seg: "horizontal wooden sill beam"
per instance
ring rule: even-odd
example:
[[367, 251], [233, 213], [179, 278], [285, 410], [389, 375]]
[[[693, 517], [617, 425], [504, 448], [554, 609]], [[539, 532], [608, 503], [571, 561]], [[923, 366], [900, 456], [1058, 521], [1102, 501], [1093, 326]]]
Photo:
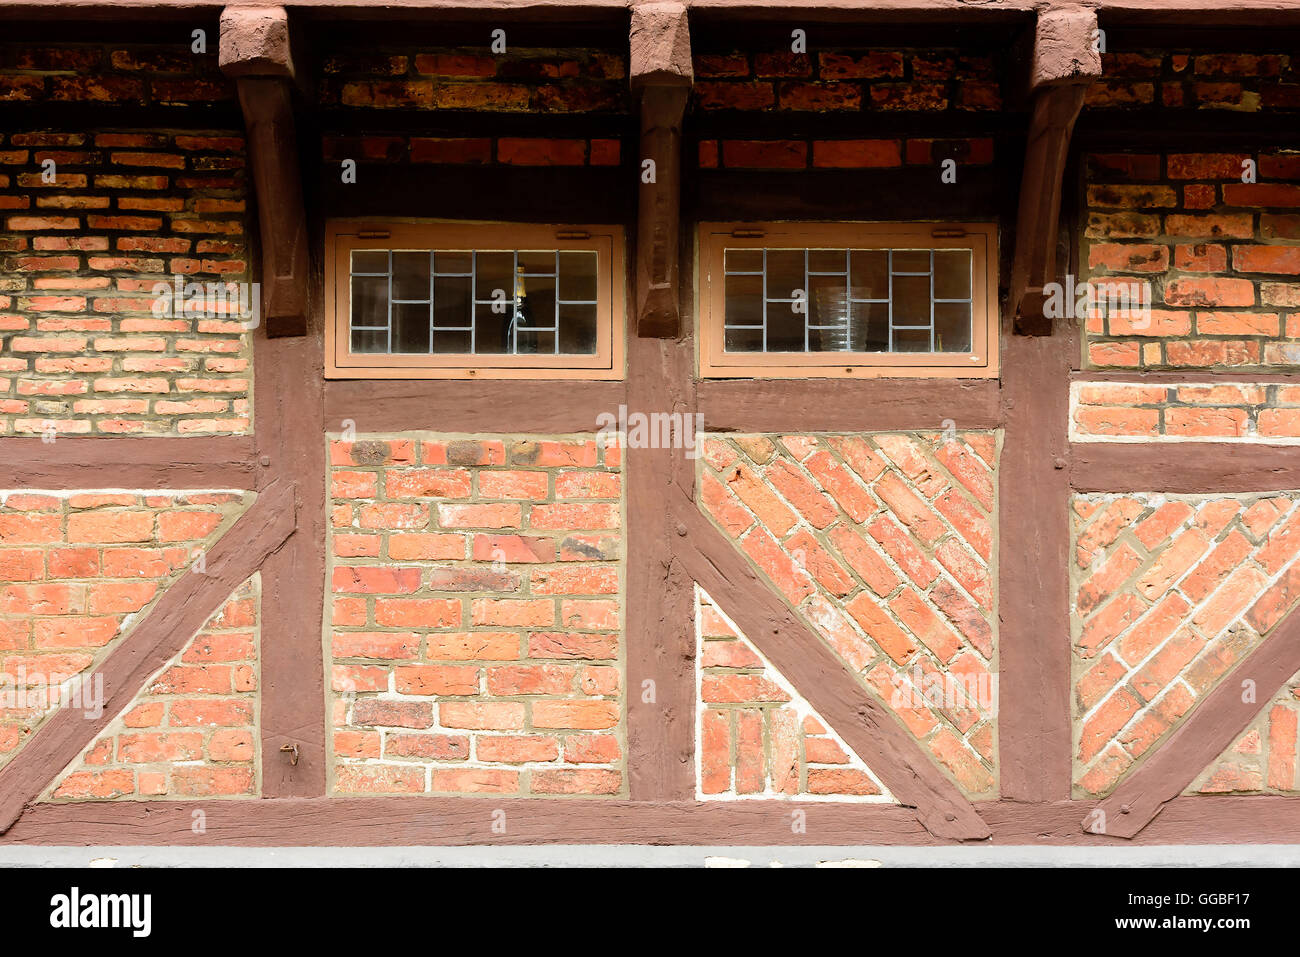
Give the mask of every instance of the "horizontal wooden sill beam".
[[[497, 797], [337, 797], [306, 799], [188, 801], [166, 800], [41, 804], [32, 806], [0, 840], [0, 845], [132, 846], [423, 846], [615, 843], [681, 845], [880, 845], [929, 846], [950, 844], [924, 829], [910, 808], [887, 804], [771, 800], [635, 802], [624, 799], [501, 799]], [[979, 802], [976, 809], [992, 831], [989, 843], [1000, 846], [1095, 846], [1300, 843], [1300, 796], [1179, 796], [1133, 841], [1082, 832], [1078, 821], [1094, 805], [1079, 801], [1036, 803], [1001, 801]], [[192, 831], [195, 810], [220, 823], [199, 835]], [[802, 812], [807, 827], [800, 833], [791, 829], [794, 812]], [[506, 812], [504, 834], [496, 826], [502, 809]]]
[[1070, 446], [1069, 461], [1071, 487], [1077, 492], [1115, 492], [1144, 491], [1191, 494], [1198, 493], [1271, 491], [1300, 488], [1300, 448], [1237, 443], [1185, 442], [1108, 443], [1075, 442]]
[[0, 437], [0, 488], [75, 489], [79, 488], [184, 489], [254, 489], [260, 466], [252, 436], [225, 436], [159, 437], [61, 436], [48, 443], [37, 437]]
[[597, 432], [597, 416], [603, 412], [617, 413], [619, 404], [625, 401], [626, 387], [622, 381], [506, 380], [477, 381], [431, 380], [332, 380], [325, 383], [324, 415], [326, 432], [341, 432], [349, 420], [362, 433], [420, 430], [447, 432], [570, 433]]
[[857, 380], [833, 379], [775, 380], [705, 380], [699, 384], [699, 409], [704, 415], [704, 428], [709, 431], [762, 432], [838, 431], [944, 430], [946, 419], [958, 430], [998, 428], [1002, 420], [997, 379], [874, 379]]

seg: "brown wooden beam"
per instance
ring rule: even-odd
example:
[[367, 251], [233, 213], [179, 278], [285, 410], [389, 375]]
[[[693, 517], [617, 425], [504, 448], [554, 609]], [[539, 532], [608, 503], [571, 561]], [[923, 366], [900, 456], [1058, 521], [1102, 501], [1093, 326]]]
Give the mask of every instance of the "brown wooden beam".
[[[666, 503], [674, 498], [688, 499], [693, 493], [695, 466], [681, 448], [626, 448], [627, 516], [627, 608], [626, 617], [627, 671], [628, 771], [631, 798], [639, 800], [687, 800], [695, 794], [696, 648], [694, 583], [679, 553], [691, 544], [679, 536]], [[693, 351], [689, 342], [629, 336], [629, 375], [626, 400], [630, 411], [642, 413], [676, 412], [689, 417], [694, 411]]]
[[284, 542], [295, 526], [295, 488], [291, 483], [276, 484], [260, 492], [255, 502], [207, 552], [203, 573], [192, 568], [160, 595], [107, 658], [93, 672], [102, 677], [105, 694], [102, 713], [96, 718], [88, 718], [81, 709], [62, 708], [45, 722], [13, 760], [0, 771], [0, 834], [18, 819], [28, 802], [37, 797], [133, 699], [150, 677], [174, 657], [241, 584]]
[[693, 79], [690, 38], [686, 7], [680, 2], [647, 2], [632, 6], [630, 37], [630, 84], [639, 97], [640, 145], [636, 171], [640, 175], [636, 259], [636, 329], [641, 337], [677, 337], [680, 321], [678, 306], [678, 257], [681, 196], [681, 153], [682, 123]]
[[528, 380], [463, 381], [455, 380], [335, 380], [324, 384], [324, 429], [338, 433], [351, 420], [358, 432], [387, 432], [417, 430], [436, 430], [446, 432], [527, 432], [566, 434], [598, 431], [597, 415], [603, 411], [615, 411], [625, 397], [626, 384], [618, 381], [583, 382]]
[[290, 52], [288, 15], [283, 7], [226, 7], [221, 16], [220, 65], [224, 73], [235, 78], [244, 119], [258, 211], [262, 257], [262, 318], [269, 336], [305, 336], [309, 306], [308, 240], [292, 104], [295, 71]]
[[1041, 338], [1005, 337], [1003, 358], [1005, 425], [998, 472], [999, 709], [998, 720], [1000, 792], [1004, 798], [1022, 801], [1055, 801], [1070, 797], [1069, 550], [1067, 439], [1069, 357], [1076, 347], [1072, 327]]
[[944, 421], [950, 418], [958, 430], [996, 428], [1002, 424], [998, 379], [896, 379], [882, 378], [866, 380], [703, 380], [699, 385], [699, 407], [708, 431], [747, 432], [802, 432], [814, 424], [817, 431], [841, 431], [944, 430]]
[[[34, 805], [0, 840], [0, 845], [69, 846], [417, 846], [591, 844], [847, 846], [851, 845], [931, 846], [950, 843], [927, 832], [910, 808], [890, 804], [769, 800], [644, 802], [617, 800], [515, 799], [504, 804], [497, 798], [407, 796], [403, 797], [185, 801], [173, 800], [56, 803]], [[1082, 832], [1077, 823], [1092, 802], [1070, 801], [1030, 804], [1011, 801], [979, 802], [977, 809], [992, 833], [988, 844], [1000, 846], [1132, 846], [1300, 843], [1300, 797], [1180, 795], [1132, 841]], [[196, 834], [192, 828], [195, 810], [220, 823]], [[796, 811], [805, 815], [806, 829], [793, 832], [790, 817]], [[499, 825], [501, 809], [506, 811], [504, 831]]]
[[174, 437], [60, 437], [48, 444], [38, 438], [0, 437], [0, 488], [66, 489], [112, 487], [138, 489], [252, 489], [257, 485], [259, 469], [252, 436]]
[[1093, 46], [1098, 17], [1092, 9], [1078, 7], [1047, 10], [1039, 15], [1030, 66], [1029, 85], [1034, 97], [1027, 142], [1017, 219], [1015, 251], [1010, 280], [1008, 306], [1014, 317], [1014, 332], [1026, 335], [1050, 335], [1052, 319], [1044, 314], [1045, 286], [1056, 281], [1056, 248], [1063, 179], [1072, 129], [1081, 109], [1088, 85], [1101, 71], [1100, 54]]
[[[1242, 733], [1300, 668], [1300, 613], [1293, 609], [1242, 662], [1205, 696], [1166, 740], [1082, 821], [1083, 831], [1130, 839], [1140, 832]], [[1253, 695], [1246, 697], [1247, 682], [1252, 682]]]
[[971, 803], [926, 754], [898, 719], [849, 671], [843, 662], [813, 630], [806, 626], [779, 595], [761, 579], [739, 550], [701, 513], [695, 503], [678, 498], [672, 509], [682, 543], [676, 551], [692, 576], [742, 632], [868, 766], [901, 803], [912, 807], [925, 828], [937, 837], [961, 841], [986, 839], [991, 834]]
[[[313, 797], [325, 794], [327, 760], [325, 750], [326, 706], [321, 641], [325, 594], [326, 531], [326, 454], [323, 417], [323, 353], [319, 334], [296, 338], [257, 338], [255, 347], [256, 407], [259, 460], [270, 463], [262, 472], [264, 480], [292, 481], [297, 488], [299, 516], [293, 535], [262, 566], [260, 729], [263, 754], [261, 788], [262, 797]], [[281, 747], [295, 748], [296, 761], [290, 761]]]
[[1173, 442], [1130, 443], [1078, 442], [1070, 446], [1070, 485], [1078, 492], [1130, 492], [1135, 490], [1172, 493], [1250, 492], [1300, 489], [1300, 450], [1293, 446], [1264, 446], [1251, 443]]

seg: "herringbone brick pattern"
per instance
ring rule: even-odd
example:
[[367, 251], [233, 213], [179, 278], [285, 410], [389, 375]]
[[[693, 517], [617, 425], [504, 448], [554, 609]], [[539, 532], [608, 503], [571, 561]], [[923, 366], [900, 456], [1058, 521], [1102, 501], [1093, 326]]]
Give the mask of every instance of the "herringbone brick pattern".
[[1297, 778], [1297, 725], [1300, 718], [1300, 673], [1296, 674], [1262, 710], [1250, 727], [1188, 787], [1188, 793], [1260, 793], [1293, 794], [1300, 790], [1300, 782]]
[[193, 492], [53, 491], [23, 490], [0, 492], [0, 767], [9, 761], [49, 715], [60, 696], [59, 686], [79, 675], [89, 675], [155, 597], [196, 562], [252, 500], [243, 492]]
[[260, 746], [258, 727], [260, 577], [254, 576], [239, 587], [180, 653], [154, 675], [125, 710], [112, 721], [85, 752], [64, 771], [46, 791], [45, 800], [62, 801], [114, 799], [252, 797], [258, 793]]
[[881, 698], [967, 794], [991, 798], [996, 792], [995, 720], [996, 690], [994, 536], [997, 448], [995, 432], [708, 436], [705, 442], [700, 488], [701, 506], [871, 691]]
[[697, 588], [697, 619], [699, 684], [697, 765], [699, 796], [704, 799], [735, 797], [795, 797], [894, 801], [879, 780], [836, 734], [829, 730], [815, 710], [722, 614], [703, 591]]
[[1259, 494], [1179, 496], [1150, 494], [1097, 494], [1076, 496], [1073, 501], [1074, 597], [1072, 632], [1074, 655], [1075, 790], [1088, 795], [1106, 794], [1203, 696], [1273, 628], [1300, 596], [1300, 492], [1272, 492]]

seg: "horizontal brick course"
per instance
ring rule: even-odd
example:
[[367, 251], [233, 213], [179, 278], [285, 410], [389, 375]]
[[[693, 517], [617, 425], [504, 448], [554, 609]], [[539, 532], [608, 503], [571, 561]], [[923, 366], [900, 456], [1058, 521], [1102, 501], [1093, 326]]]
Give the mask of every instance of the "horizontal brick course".
[[1071, 387], [1071, 441], [1084, 442], [1189, 441], [1244, 442], [1277, 445], [1300, 444], [1300, 389], [1285, 384], [1240, 382], [1211, 384], [1165, 381], [1137, 383], [1119, 382], [1074, 382]]
[[774, 140], [705, 138], [697, 142], [696, 161], [700, 168], [766, 169], [773, 170], [836, 169], [892, 169], [907, 166], [934, 166], [951, 159], [960, 166], [992, 164], [994, 156], [994, 141], [990, 138], [941, 139], [925, 138], [891, 139], [784, 139]]
[[318, 90], [322, 105], [381, 110], [419, 108], [424, 109], [543, 113], [624, 113], [630, 106], [624, 55], [593, 49], [531, 48], [511, 45], [506, 53], [494, 55], [486, 45], [480, 49], [395, 49], [358, 55], [331, 50], [324, 55]]
[[777, 54], [758, 52], [697, 53], [693, 59], [697, 79], [692, 94], [695, 107], [703, 111], [735, 111], [842, 112], [883, 111], [887, 112], [984, 111], [1002, 109], [1001, 71], [995, 57], [959, 54], [955, 51], [864, 51], [844, 49], [805, 54]]
[[1102, 54], [1102, 77], [1091, 85], [1084, 105], [1090, 110], [1226, 110], [1236, 112], [1268, 112], [1300, 109], [1300, 63], [1288, 54], [1217, 53], [1179, 49], [1108, 52]]
[[[221, 104], [237, 106], [235, 83], [222, 74], [218, 65], [216, 29], [207, 31], [207, 52], [193, 53], [189, 41], [172, 44], [136, 44], [124, 45], [93, 43], [55, 44], [0, 43], [0, 101], [23, 103], [93, 103], [99, 106], [152, 106], [166, 109]], [[121, 134], [113, 146], [155, 145], [151, 133]], [[76, 140], [57, 145], [81, 146]]]

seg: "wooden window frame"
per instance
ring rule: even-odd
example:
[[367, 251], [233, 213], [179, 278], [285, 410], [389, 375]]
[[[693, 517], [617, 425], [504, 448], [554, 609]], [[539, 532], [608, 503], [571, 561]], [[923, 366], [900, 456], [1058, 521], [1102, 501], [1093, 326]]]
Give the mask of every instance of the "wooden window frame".
[[[326, 293], [325, 376], [330, 379], [491, 379], [516, 378], [594, 380], [616, 380], [625, 377], [624, 334], [626, 319], [625, 235], [621, 227], [606, 225], [549, 225], [504, 223], [362, 219], [335, 219], [326, 223], [325, 288]], [[350, 253], [355, 250], [399, 248], [465, 250], [514, 249], [595, 250], [598, 254], [597, 295], [597, 346], [594, 355], [351, 354], [350, 347]]]
[[[698, 343], [699, 370], [701, 378], [932, 377], [990, 378], [998, 376], [997, 231], [996, 224], [931, 222], [873, 223], [712, 222], [699, 224], [697, 289], [700, 312]], [[828, 352], [802, 353], [725, 353], [723, 334], [725, 307], [722, 252], [726, 248], [970, 249], [972, 253], [972, 352], [962, 353], [854, 353]]]

